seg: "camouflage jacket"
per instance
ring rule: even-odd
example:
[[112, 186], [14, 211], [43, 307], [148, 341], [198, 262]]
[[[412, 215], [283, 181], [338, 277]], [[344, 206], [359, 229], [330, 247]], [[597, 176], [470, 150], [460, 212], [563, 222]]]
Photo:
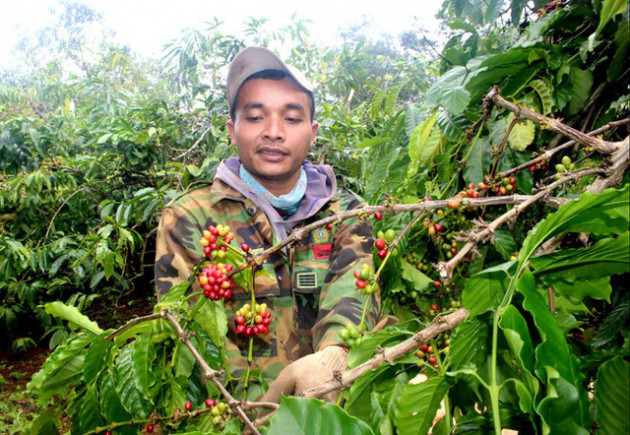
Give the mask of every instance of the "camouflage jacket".
[[[331, 231], [321, 227], [293, 246], [271, 256], [262, 267], [269, 273], [255, 279], [255, 292], [258, 303], [267, 303], [273, 315], [269, 334], [257, 337], [254, 344], [255, 366], [261, 369], [267, 381], [274, 379], [282, 368], [297, 359], [329, 345], [344, 343], [337, 334], [349, 322], [359, 325], [366, 296], [358, 293], [352, 271], [364, 263], [372, 265], [372, 230], [368, 224], [357, 219], [348, 219], [334, 226]], [[229, 225], [236, 236], [238, 243], [247, 243], [254, 252], [271, 247], [278, 242], [269, 219], [258, 204], [218, 177], [211, 184], [188, 193], [175, 200], [163, 210], [157, 234], [155, 274], [158, 299], [174, 285], [187, 280], [202, 256], [202, 247], [198, 244], [202, 231], [212, 225]], [[236, 336], [233, 313], [250, 300], [248, 294], [237, 286], [230, 301], [226, 304], [229, 328], [227, 344], [228, 368], [233, 372], [246, 367], [247, 340]], [[346, 189], [335, 187], [329, 198], [319, 209], [314, 210], [296, 226], [306, 225], [335, 213], [359, 207], [361, 202]], [[378, 315], [380, 301], [377, 292], [368, 307], [367, 319], [368, 329], [373, 326]], [[199, 291], [199, 284], [195, 281], [193, 291]]]

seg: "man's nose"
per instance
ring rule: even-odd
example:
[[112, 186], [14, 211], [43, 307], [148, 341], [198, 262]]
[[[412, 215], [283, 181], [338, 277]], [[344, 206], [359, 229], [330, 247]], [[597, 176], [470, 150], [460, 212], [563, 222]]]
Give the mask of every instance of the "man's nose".
[[265, 125], [264, 137], [272, 141], [283, 140], [285, 136], [284, 126], [281, 117], [271, 116], [267, 118]]

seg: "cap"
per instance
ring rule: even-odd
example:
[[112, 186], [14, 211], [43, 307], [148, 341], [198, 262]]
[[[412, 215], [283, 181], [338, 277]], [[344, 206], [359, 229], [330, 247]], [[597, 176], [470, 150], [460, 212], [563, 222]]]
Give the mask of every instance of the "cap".
[[293, 67], [285, 64], [280, 58], [271, 51], [265, 48], [259, 47], [246, 47], [235, 56], [231, 63], [227, 79], [226, 94], [230, 108], [232, 108], [239, 89], [246, 80], [253, 74], [266, 70], [280, 70], [285, 72], [301, 87], [307, 92], [313, 94], [312, 85], [300, 71]]

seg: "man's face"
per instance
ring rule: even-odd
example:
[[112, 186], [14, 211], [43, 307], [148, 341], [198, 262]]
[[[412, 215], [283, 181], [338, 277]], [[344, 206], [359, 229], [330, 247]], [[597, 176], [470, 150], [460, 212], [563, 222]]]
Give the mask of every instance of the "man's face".
[[228, 127], [232, 143], [236, 145], [240, 159], [246, 170], [252, 174], [260, 183], [277, 196], [289, 192], [298, 180], [301, 166], [305, 159], [309, 148], [313, 145], [319, 124], [310, 121], [309, 96], [289, 79], [285, 78], [280, 80], [264, 79], [253, 79], [246, 82], [239, 90], [234, 120], [228, 120]]

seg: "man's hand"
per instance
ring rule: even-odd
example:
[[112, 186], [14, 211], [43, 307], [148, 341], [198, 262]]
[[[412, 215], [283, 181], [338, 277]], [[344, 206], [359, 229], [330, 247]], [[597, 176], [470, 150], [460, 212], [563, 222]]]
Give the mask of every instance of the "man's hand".
[[[279, 403], [281, 393], [288, 395], [298, 395], [318, 385], [333, 379], [333, 372], [345, 369], [347, 364], [347, 350], [339, 346], [329, 346], [313, 354], [301, 358], [295, 361], [283, 369], [277, 378], [270, 386], [267, 392], [260, 400]], [[332, 403], [338, 395], [338, 391], [325, 394], [322, 399]]]

